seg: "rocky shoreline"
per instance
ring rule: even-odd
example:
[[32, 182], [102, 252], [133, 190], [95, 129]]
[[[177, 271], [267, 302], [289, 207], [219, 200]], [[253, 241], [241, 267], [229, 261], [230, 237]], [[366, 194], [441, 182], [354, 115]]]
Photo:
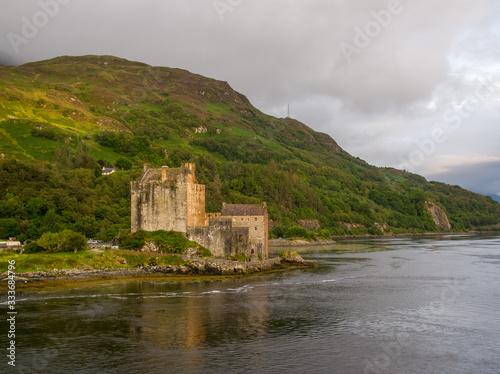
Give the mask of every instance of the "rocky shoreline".
[[[148, 275], [183, 276], [216, 276], [247, 275], [262, 272], [266, 272], [299, 268], [316, 267], [320, 265], [313, 262], [303, 260], [301, 256], [296, 254], [290, 254], [283, 257], [279, 257], [261, 261], [255, 261], [241, 262], [223, 259], [208, 258], [192, 260], [185, 264], [177, 266], [140, 266], [133, 268], [111, 268], [93, 269], [89, 268], [55, 269], [48, 271], [41, 271], [21, 273], [16, 274], [15, 281], [19, 283], [24, 283], [36, 281], [65, 280], [82, 280], [95, 278], [130, 277]], [[2, 281], [7, 281], [7, 272], [2, 275]]]
[[269, 240], [269, 247], [283, 247], [306, 246], [310, 246], [329, 245], [336, 244], [337, 242], [333, 240], [321, 240], [315, 241], [299, 240], [277, 239], [273, 239]]

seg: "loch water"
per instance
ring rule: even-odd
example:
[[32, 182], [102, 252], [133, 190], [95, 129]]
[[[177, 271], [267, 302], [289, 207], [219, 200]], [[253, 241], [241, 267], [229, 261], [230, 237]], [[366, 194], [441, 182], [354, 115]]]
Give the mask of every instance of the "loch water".
[[304, 258], [322, 263], [321, 268], [224, 280], [187, 282], [133, 281], [85, 286], [73, 290], [28, 292], [18, 296], [16, 331], [16, 369], [8, 367], [4, 357], [1, 372], [37, 373], [391, 373], [418, 373], [477, 374], [500, 373], [500, 236], [495, 235], [432, 236], [341, 240], [336, 245], [297, 248]]

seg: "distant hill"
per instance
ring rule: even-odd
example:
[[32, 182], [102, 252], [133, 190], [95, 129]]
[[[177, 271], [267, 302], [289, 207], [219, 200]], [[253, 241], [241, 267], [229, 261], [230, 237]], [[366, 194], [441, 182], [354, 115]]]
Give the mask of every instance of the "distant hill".
[[[445, 210], [453, 230], [464, 230], [495, 225], [500, 222], [500, 204], [491, 199], [457, 187], [435, 182], [427, 182], [422, 176], [391, 168], [377, 168], [347, 153], [328, 135], [316, 132], [301, 122], [288, 118], [273, 118], [254, 108], [245, 96], [235, 91], [226, 83], [178, 69], [155, 67], [110, 56], [57, 57], [16, 67], [0, 66], [0, 152], [3, 156], [0, 165], [0, 237], [13, 234], [27, 238], [35, 238], [50, 227], [71, 228], [93, 237], [108, 239], [130, 224], [128, 181], [138, 177], [143, 163], [176, 167], [185, 162], [196, 162], [199, 182], [207, 185], [207, 211], [220, 211], [222, 203], [256, 203], [268, 201], [274, 236], [304, 235], [328, 237], [333, 234], [371, 234], [433, 231], [437, 230], [428, 208], [434, 204]], [[107, 176], [100, 176], [101, 165], [125, 170]]]

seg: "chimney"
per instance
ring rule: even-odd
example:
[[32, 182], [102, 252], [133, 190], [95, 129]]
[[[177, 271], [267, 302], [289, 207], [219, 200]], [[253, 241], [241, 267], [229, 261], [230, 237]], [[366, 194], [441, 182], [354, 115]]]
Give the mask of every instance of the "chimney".
[[145, 164], [144, 165], [144, 173], [146, 172], [151, 168], [151, 164], [147, 163]]
[[168, 173], [169, 167], [167, 166], [162, 166], [162, 182], [166, 181], [167, 179], [168, 181]]

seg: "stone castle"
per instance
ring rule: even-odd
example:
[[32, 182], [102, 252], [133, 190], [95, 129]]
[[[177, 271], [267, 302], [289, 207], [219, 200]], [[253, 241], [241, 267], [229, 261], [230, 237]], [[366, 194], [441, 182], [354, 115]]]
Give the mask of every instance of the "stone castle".
[[205, 185], [198, 184], [195, 174], [195, 164], [187, 164], [179, 168], [171, 168], [164, 166], [160, 169], [152, 169], [150, 165], [146, 164], [140, 181], [131, 181], [131, 231], [135, 232], [139, 230], [150, 231], [162, 230], [184, 232], [187, 238], [204, 246], [210, 250], [214, 256], [220, 257], [233, 256], [243, 253], [250, 258], [268, 259], [268, 213], [266, 204], [224, 204], [220, 213], [205, 213]]

